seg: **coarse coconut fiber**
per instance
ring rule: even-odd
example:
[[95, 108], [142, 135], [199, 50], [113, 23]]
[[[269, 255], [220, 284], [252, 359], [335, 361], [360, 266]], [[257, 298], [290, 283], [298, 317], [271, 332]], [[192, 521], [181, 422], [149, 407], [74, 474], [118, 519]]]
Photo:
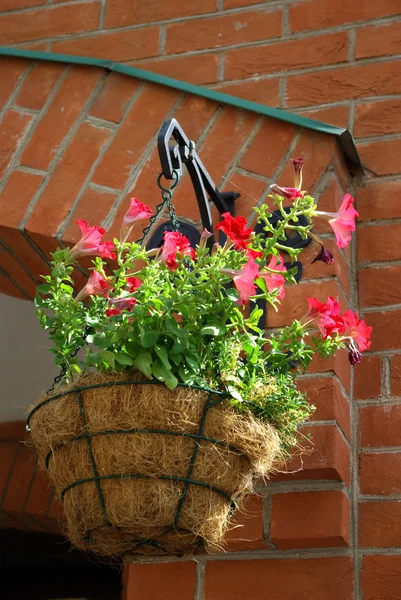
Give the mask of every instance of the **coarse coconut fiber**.
[[[249, 415], [235, 411], [224, 396], [181, 385], [172, 391], [161, 384], [145, 384], [143, 374], [135, 372], [107, 375], [93, 374], [83, 376], [72, 384], [42, 397], [34, 408], [29, 420], [32, 441], [38, 453], [40, 466], [48, 471], [58, 495], [63, 500], [66, 534], [76, 547], [103, 555], [174, 554], [182, 555], [203, 547], [210, 552], [221, 549], [224, 534], [228, 529], [236, 507], [252, 488], [253, 478], [269, 474], [280, 452], [279, 434], [272, 426]], [[128, 383], [137, 380], [144, 383]]]

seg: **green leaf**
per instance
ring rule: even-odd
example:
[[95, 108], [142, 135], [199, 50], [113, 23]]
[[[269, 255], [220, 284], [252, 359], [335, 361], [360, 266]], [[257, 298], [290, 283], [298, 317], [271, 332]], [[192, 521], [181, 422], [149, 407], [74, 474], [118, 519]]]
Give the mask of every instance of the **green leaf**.
[[180, 365], [183, 359], [183, 356], [180, 354], [173, 354], [175, 355], [171, 355], [170, 358], [175, 365], [178, 366]]
[[243, 402], [243, 399], [241, 395], [238, 391], [237, 389], [232, 386], [228, 385], [227, 388], [228, 391], [233, 398], [241, 402]]
[[173, 319], [170, 319], [166, 320], [166, 329], [171, 333], [180, 338], [184, 338], [188, 337], [188, 331], [184, 328], [180, 327], [178, 323]]
[[199, 372], [200, 366], [198, 361], [197, 358], [191, 355], [187, 355], [186, 354], [185, 359], [187, 363], [193, 371], [197, 372], [195, 373]]
[[103, 362], [110, 366], [114, 369], [115, 367], [115, 356], [113, 352], [107, 350], [103, 350], [98, 353]]
[[155, 360], [152, 366], [152, 372], [154, 377], [160, 381], [165, 383], [170, 389], [174, 389], [177, 385], [178, 381], [174, 375], [169, 370], [165, 368], [160, 359]]
[[163, 346], [156, 344], [154, 349], [157, 355], [165, 367], [170, 371], [171, 367], [169, 360], [168, 353], [167, 349]]
[[156, 343], [159, 336], [159, 332], [154, 330], [148, 329], [150, 330], [144, 330], [142, 329], [140, 337], [142, 346], [145, 348], [149, 348], [152, 347]]
[[226, 290], [226, 295], [228, 298], [234, 302], [236, 302], [237, 301], [239, 297], [238, 292], [237, 290], [233, 288], [230, 288]]
[[115, 353], [115, 360], [120, 364], [126, 366], [131, 366], [134, 364], [134, 360], [129, 356], [127, 354], [121, 353]]
[[44, 284], [42, 284], [38, 286], [36, 290], [37, 292], [38, 293], [47, 294], [49, 293], [51, 289], [50, 285]]
[[39, 294], [36, 294], [34, 298], [34, 303], [35, 307], [39, 307], [43, 305], [45, 302], [41, 297]]
[[183, 383], [187, 384], [185, 385], [190, 385], [194, 383], [194, 376], [193, 372], [189, 371], [182, 363], [179, 368], [179, 375]]
[[144, 352], [142, 351], [139, 355], [133, 362], [133, 366], [137, 368], [141, 372], [148, 378], [151, 378], [152, 374], [152, 364], [153, 360], [150, 352]]
[[226, 328], [225, 324], [217, 322], [213, 322], [215, 323], [209, 323], [207, 326], [203, 327], [201, 331], [201, 335], [206, 335], [215, 336], [217, 337], [222, 335], [226, 332]]
[[256, 278], [255, 282], [258, 288], [259, 287], [264, 293], [268, 293], [268, 292], [265, 279], [263, 277], [261, 277], [257, 279]]

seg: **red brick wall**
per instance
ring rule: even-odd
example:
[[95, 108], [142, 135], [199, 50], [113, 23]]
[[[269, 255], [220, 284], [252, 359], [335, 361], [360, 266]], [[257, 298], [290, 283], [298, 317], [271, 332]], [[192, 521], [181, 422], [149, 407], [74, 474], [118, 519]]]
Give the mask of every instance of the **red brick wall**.
[[[230, 535], [231, 554], [185, 562], [130, 566], [125, 575], [127, 600], [233, 600], [296, 599], [325, 600], [336, 596], [342, 600], [397, 600], [401, 597], [400, 518], [401, 379], [400, 226], [401, 158], [401, 0], [337, 0], [271, 1], [235, 0], [173, 1], [117, 0], [90, 1], [0, 0], [0, 37], [5, 44], [114, 59], [343, 126], [352, 130], [368, 177], [352, 182], [360, 215], [356, 241], [349, 253], [337, 253], [335, 267], [308, 266], [301, 287], [294, 291], [287, 309], [300, 310], [301, 293], [333, 294], [357, 309], [374, 329], [372, 347], [352, 375], [342, 357], [328, 364], [315, 363], [301, 383], [318, 409], [306, 431], [312, 432], [316, 451], [304, 457], [302, 472], [279, 476], [252, 499], [244, 528]], [[0, 196], [1, 231], [0, 274], [1, 291], [22, 297], [31, 296], [37, 272], [42, 271], [57, 232], [66, 243], [75, 241], [74, 219], [112, 222], [111, 206], [117, 207], [134, 185], [143, 201], [156, 203], [155, 174], [159, 167], [152, 137], [166, 114], [177, 116], [193, 139], [198, 139], [201, 156], [213, 177], [227, 189], [241, 187], [240, 212], [245, 213], [273, 179], [289, 184], [286, 151], [307, 157], [313, 171], [306, 184], [317, 192], [321, 208], [339, 202], [346, 175], [328, 139], [292, 129], [280, 122], [263, 120], [195, 98], [183, 98], [114, 74], [107, 76], [100, 71], [10, 60], [2, 61], [3, 136], [0, 141], [0, 171], [8, 175]], [[195, 219], [187, 200], [191, 187], [183, 181], [178, 196], [182, 214]], [[4, 478], [8, 486], [13, 471], [7, 462]], [[0, 489], [4, 512], [6, 491]]]

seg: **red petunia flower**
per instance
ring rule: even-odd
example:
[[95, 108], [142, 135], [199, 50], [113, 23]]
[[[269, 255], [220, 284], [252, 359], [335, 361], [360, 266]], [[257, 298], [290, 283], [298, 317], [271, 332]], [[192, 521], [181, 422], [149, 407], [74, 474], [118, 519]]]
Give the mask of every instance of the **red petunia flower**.
[[104, 228], [95, 226], [89, 226], [86, 220], [78, 220], [77, 223], [82, 233], [82, 237], [76, 245], [71, 250], [72, 257], [77, 258], [84, 255], [97, 255], [103, 258], [108, 258], [115, 259], [116, 257], [115, 253], [113, 252], [114, 246], [113, 242], [102, 242], [102, 237], [106, 232]]
[[343, 325], [343, 321], [340, 315], [340, 306], [336, 299], [330, 296], [326, 303], [322, 303], [316, 298], [307, 298], [309, 310], [305, 318], [317, 318], [317, 324], [321, 332], [324, 339], [331, 337], [335, 333], [339, 333], [342, 329]]
[[107, 297], [108, 293], [113, 287], [111, 283], [107, 281], [105, 277], [96, 271], [93, 271], [90, 276], [87, 283], [78, 294], [75, 299], [76, 302], [81, 301], [85, 298], [91, 295], [103, 296]]
[[229, 213], [227, 212], [222, 214], [223, 220], [217, 224], [216, 229], [223, 231], [228, 238], [234, 242], [234, 247], [236, 250], [241, 249], [247, 249], [252, 233], [252, 228], [248, 227], [246, 218], [242, 216], [234, 217]]
[[190, 245], [189, 239], [184, 235], [178, 232], [169, 232], [165, 232], [163, 237], [164, 241], [161, 254], [161, 261], [165, 263], [168, 268], [173, 271], [177, 270], [178, 264], [176, 258], [178, 254], [195, 260], [196, 256], [194, 249]]
[[351, 232], [356, 230], [355, 220], [359, 215], [353, 206], [354, 199], [350, 194], [346, 194], [338, 212], [336, 213], [330, 213], [322, 211], [315, 211], [314, 214], [327, 220], [331, 226], [335, 234], [338, 247], [342, 248], [346, 247], [351, 240]]

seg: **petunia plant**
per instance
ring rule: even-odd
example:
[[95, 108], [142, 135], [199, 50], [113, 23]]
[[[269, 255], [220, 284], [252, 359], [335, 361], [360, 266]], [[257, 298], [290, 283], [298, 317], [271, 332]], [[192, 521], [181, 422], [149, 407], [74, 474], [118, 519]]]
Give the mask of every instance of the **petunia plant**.
[[[293, 189], [272, 185], [266, 202], [254, 211], [264, 233], [256, 235], [244, 218], [225, 213], [217, 227], [227, 237], [224, 246], [209, 244], [210, 233], [203, 230], [198, 247], [192, 248], [188, 239], [178, 231], [165, 231], [162, 246], [148, 251], [144, 245], [129, 241], [135, 226], [152, 216], [152, 209], [133, 197], [121, 227], [120, 239], [103, 242], [104, 229], [78, 220], [83, 237], [73, 248], [58, 249], [53, 255], [51, 275], [45, 276], [35, 300], [41, 325], [50, 332], [56, 363], [62, 368], [66, 382], [85, 371], [116, 372], [139, 371], [145, 378], [156, 379], [173, 390], [180, 382], [230, 392], [232, 404], [240, 410], [250, 410], [259, 417], [273, 422], [291, 444], [298, 423], [307, 417], [310, 407], [293, 382], [299, 369], [306, 369], [315, 352], [326, 358], [341, 348], [348, 348], [350, 363], [355, 364], [361, 361], [361, 353], [369, 347], [370, 328], [351, 311], [341, 314], [339, 303], [331, 297], [323, 304], [315, 298], [305, 298], [305, 312], [302, 318], [268, 335], [258, 326], [262, 312], [255, 303], [262, 298], [277, 311], [288, 284], [295, 284], [293, 268], [286, 269], [282, 253], [287, 252], [293, 260], [302, 251], [285, 246], [286, 233], [294, 231], [304, 237], [313, 236], [322, 246], [315, 260], [332, 263], [332, 256], [312, 231], [314, 217], [327, 219], [334, 231], [338, 246], [342, 249], [350, 241], [357, 214], [353, 206], [353, 198], [347, 193], [338, 213], [318, 212], [314, 198], [301, 189], [303, 159], [294, 159], [295, 180]], [[85, 286], [75, 295], [72, 275], [76, 261], [83, 255], [93, 255], [93, 269]], [[272, 219], [272, 210], [279, 210], [280, 219]]]

